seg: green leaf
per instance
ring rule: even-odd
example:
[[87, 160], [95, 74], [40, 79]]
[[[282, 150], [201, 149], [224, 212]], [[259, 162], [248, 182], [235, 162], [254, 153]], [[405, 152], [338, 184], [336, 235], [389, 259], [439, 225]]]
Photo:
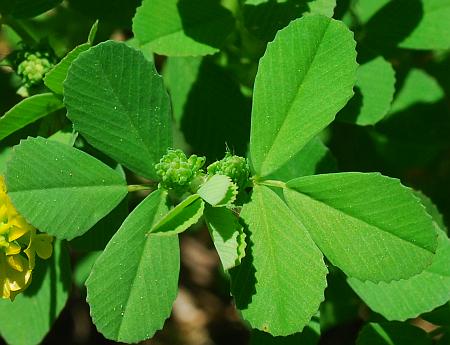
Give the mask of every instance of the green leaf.
[[384, 6], [392, 0], [357, 0], [352, 3], [352, 8], [351, 9], [356, 16], [357, 16], [358, 20], [361, 24], [365, 24], [368, 20]]
[[128, 215], [129, 211], [128, 201], [125, 197], [112, 211], [99, 221], [88, 231], [81, 236], [74, 239], [70, 242], [71, 247], [76, 250], [82, 252], [103, 250], [109, 241], [119, 228]]
[[303, 332], [290, 335], [286, 337], [274, 337], [267, 333], [256, 330], [252, 330], [251, 335], [250, 341], [250, 345], [311, 345], [315, 345], [319, 343], [320, 335], [320, 324], [315, 316], [311, 321], [303, 330]]
[[52, 256], [47, 260], [37, 260], [35, 269], [33, 271], [33, 276], [31, 285], [22, 293], [18, 295], [13, 302], [6, 300], [0, 300], [0, 334], [9, 345], [33, 345], [41, 343], [46, 335], [48, 333], [64, 307], [67, 301], [71, 284], [70, 259], [69, 254], [63, 242], [57, 241], [54, 244], [54, 251]]
[[40, 138], [29, 138], [16, 146], [11, 159], [7, 165], [6, 181], [9, 195], [17, 209], [27, 220], [37, 228], [61, 239], [70, 239], [81, 235], [111, 211], [127, 195], [127, 189], [125, 181], [118, 173], [91, 156], [67, 145]]
[[[372, 47], [384, 50], [397, 46], [402, 48], [430, 50], [450, 48], [450, 28], [448, 24], [450, 20], [450, 3], [446, 0], [398, 0], [394, 1], [380, 1], [384, 6], [373, 15], [368, 22], [366, 28], [366, 40]], [[397, 15], [402, 12], [401, 16]]]
[[234, 20], [232, 14], [220, 4], [219, 0], [144, 0], [141, 7], [137, 9], [133, 22], [133, 31], [136, 38], [143, 44], [149, 44], [155, 53], [170, 56], [195, 56], [212, 54], [218, 52], [234, 28]]
[[421, 272], [430, 265], [437, 247], [437, 234], [432, 220], [411, 190], [401, 185], [399, 181], [376, 173], [339, 173], [302, 177], [288, 182], [284, 194], [290, 208], [307, 229], [314, 241], [330, 261], [347, 275], [361, 280], [380, 281], [390, 281], [408, 278]]
[[231, 180], [228, 176], [222, 175], [213, 175], [203, 184], [200, 187], [197, 192], [200, 197], [211, 205], [214, 206], [224, 206], [231, 203], [235, 200], [237, 193], [237, 187]]
[[430, 50], [441, 49], [450, 49], [450, 25], [447, 24], [450, 22], [450, 2], [447, 0], [422, 0], [422, 15], [419, 22], [412, 31], [399, 45], [402, 48]]
[[17, 18], [25, 18], [34, 17], [47, 11], [60, 4], [63, 0], [35, 0], [31, 2], [27, 0], [5, 0], [0, 5], [0, 12], [4, 15], [8, 14], [13, 16]]
[[[274, 41], [268, 45], [265, 55], [261, 58], [255, 84], [250, 145], [251, 161], [254, 170], [258, 175], [266, 176], [275, 171], [302, 149], [307, 143], [333, 120], [335, 115], [345, 104], [352, 95], [357, 67], [355, 45], [352, 34], [343, 23], [321, 16], [312, 15], [293, 22], [286, 28], [278, 33]], [[282, 57], [283, 63], [278, 63]]]
[[97, 260], [86, 283], [87, 289], [87, 300], [90, 306], [92, 319], [97, 328], [106, 338], [121, 342], [134, 343], [152, 337], [156, 331], [162, 328], [165, 320], [170, 314], [178, 290], [179, 258], [178, 236], [156, 236], [148, 234], [155, 222], [167, 212], [166, 193], [158, 189], [145, 199], [129, 216], [107, 246], [105, 250]]
[[432, 341], [424, 330], [407, 323], [391, 322], [393, 323], [370, 323], [364, 326], [359, 335], [356, 341], [356, 345], [431, 345]]
[[420, 199], [422, 204], [425, 208], [428, 214], [432, 217], [434, 221], [438, 226], [441, 230], [447, 233], [447, 228], [444, 222], [444, 220], [443, 216], [437, 207], [430, 198], [421, 192], [419, 191], [414, 191], [415, 196], [419, 198]]
[[154, 165], [171, 145], [171, 128], [170, 100], [164, 88], [162, 79], [157, 73], [153, 64], [144, 58], [142, 53], [120, 42], [108, 41], [96, 46], [81, 54], [71, 65], [64, 87], [64, 101], [68, 110], [68, 115], [75, 127], [87, 140], [90, 144], [143, 177], [157, 178]]
[[246, 244], [245, 239], [246, 236], [243, 230], [243, 228], [235, 214], [230, 210], [224, 207], [206, 207], [205, 212], [205, 220], [215, 247], [219, 256], [224, 270], [230, 269], [240, 264], [242, 259], [245, 255]]
[[287, 181], [298, 177], [316, 174], [337, 171], [337, 164], [335, 159], [329, 150], [319, 137], [315, 137], [309, 142], [296, 154], [275, 172], [266, 177], [269, 179]]
[[6, 170], [6, 164], [9, 159], [10, 159], [12, 152], [12, 148], [8, 147], [4, 147], [0, 148], [0, 175], [4, 175], [4, 174]]
[[336, 0], [316, 0], [308, 3], [310, 13], [313, 14], [319, 14], [324, 15], [328, 17], [333, 17], [335, 6], [336, 8]]
[[63, 83], [67, 76], [68, 70], [73, 61], [79, 56], [79, 54], [87, 50], [92, 46], [88, 43], [85, 43], [78, 46], [71, 51], [55, 66], [45, 75], [44, 82], [47, 87], [56, 94], [63, 95]]
[[91, 46], [93, 45], [97, 34], [99, 22], [98, 18], [93, 24], [88, 35], [87, 43], [91, 45]]
[[86, 254], [78, 260], [77, 259], [76, 265], [74, 271], [73, 278], [74, 282], [78, 288], [82, 289], [83, 288], [95, 262], [98, 258], [101, 255], [102, 251], [93, 251]]
[[289, 336], [283, 337], [274, 337], [267, 333], [256, 330], [252, 330], [251, 334], [251, 338], [250, 345], [314, 345], [318, 344], [320, 337], [320, 324], [315, 316], [308, 325], [304, 329], [301, 333], [297, 333]]
[[42, 93], [44, 94], [39, 94], [26, 98], [17, 104], [3, 115], [0, 119], [0, 140], [1, 140], [20, 129], [60, 109], [64, 108], [64, 105], [59, 98], [51, 93]]
[[188, 102], [190, 92], [200, 73], [200, 67], [202, 64], [203, 59], [200, 57], [169, 57], [164, 67], [163, 74], [172, 101], [173, 113], [175, 121], [179, 124], [183, 116], [185, 104]]
[[149, 232], [151, 234], [168, 236], [186, 231], [191, 226], [198, 222], [203, 213], [205, 205], [203, 201], [197, 193], [188, 197], [171, 210], [157, 222], [153, 226]]
[[391, 106], [395, 91], [395, 72], [391, 64], [382, 57], [378, 57], [368, 62], [359, 67], [357, 73], [357, 79], [355, 87], [355, 95], [345, 108], [339, 113], [338, 119], [344, 121], [361, 125], [373, 125], [382, 119], [388, 112]]
[[428, 312], [450, 300], [450, 241], [443, 231], [439, 230], [438, 247], [434, 258], [432, 264], [419, 274], [412, 277], [406, 280], [394, 281], [387, 283], [381, 282], [377, 284], [368, 281], [363, 282], [355, 278], [348, 278], [349, 284], [371, 309], [381, 314], [388, 320], [399, 320], [403, 321], [407, 319], [414, 318], [423, 313]]
[[332, 17], [336, 4], [336, 0], [280, 0], [276, 1], [268, 0], [246, 0], [242, 11], [245, 26], [249, 32], [257, 38], [265, 42], [272, 41], [278, 31], [287, 26], [291, 21], [308, 14], [317, 14], [324, 15], [328, 17]]
[[390, 113], [392, 114], [404, 111], [418, 103], [434, 103], [440, 100], [444, 97], [444, 92], [436, 80], [425, 72], [421, 70], [412, 68], [406, 78], [402, 87], [396, 96], [391, 108]]
[[325, 288], [327, 270], [321, 253], [312, 240], [304, 227], [296, 218], [280, 198], [270, 189], [264, 186], [256, 185], [253, 190], [251, 201], [242, 208], [241, 217], [248, 227], [246, 255], [240, 265], [231, 271], [232, 277], [232, 293], [235, 298], [237, 308], [241, 310], [243, 317], [250, 323], [251, 327], [270, 333], [276, 336], [284, 336], [299, 332], [308, 324], [312, 316], [317, 312], [319, 305], [323, 300], [323, 292]]

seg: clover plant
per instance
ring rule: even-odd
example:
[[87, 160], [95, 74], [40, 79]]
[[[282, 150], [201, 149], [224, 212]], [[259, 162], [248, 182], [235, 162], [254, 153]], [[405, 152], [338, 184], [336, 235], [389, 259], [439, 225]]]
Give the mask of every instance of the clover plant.
[[[448, 78], [432, 79], [440, 63], [448, 67], [450, 7], [449, 0], [337, 1], [330, 0], [288, 1], [145, 0], [101, 13], [89, 4], [44, 0], [32, 4], [17, 0], [0, 5], [4, 27], [27, 45], [16, 44], [16, 56], [24, 56], [14, 71], [31, 93], [8, 109], [0, 119], [0, 165], [4, 180], [0, 178], [0, 292], [0, 333], [9, 344], [39, 344], [68, 300], [70, 282], [69, 253], [98, 251], [85, 283], [92, 322], [104, 337], [119, 342], [134, 343], [152, 338], [170, 316], [179, 289], [180, 239], [198, 231], [208, 231], [238, 313], [251, 334], [251, 344], [317, 344], [320, 332], [340, 323], [330, 320], [330, 309], [347, 293], [360, 298], [377, 317], [368, 318], [356, 341], [360, 344], [422, 344], [449, 338], [449, 315], [435, 333], [428, 334], [406, 321], [446, 304], [450, 298], [450, 244], [441, 215], [430, 199], [409, 187], [415, 185], [404, 176], [405, 166], [438, 160], [440, 151], [450, 148], [447, 141], [432, 138], [440, 129], [431, 130], [429, 139], [411, 138], [417, 116], [407, 111], [439, 102], [449, 90]], [[80, 11], [100, 20], [93, 25], [86, 42], [74, 47], [70, 37], [61, 44], [33, 33], [32, 25], [51, 13], [30, 19], [57, 6], [52, 12], [56, 18], [65, 11]], [[333, 147], [344, 172], [338, 172], [326, 142]], [[124, 28], [122, 39], [111, 39], [112, 28]], [[54, 52], [55, 59], [37, 48], [45, 45]], [[389, 145], [405, 137], [409, 140], [400, 148]], [[359, 144], [366, 156], [354, 158], [351, 152], [360, 152]], [[448, 115], [448, 103], [437, 110]], [[449, 128], [446, 118], [437, 127]], [[336, 278], [344, 288], [335, 287]]]

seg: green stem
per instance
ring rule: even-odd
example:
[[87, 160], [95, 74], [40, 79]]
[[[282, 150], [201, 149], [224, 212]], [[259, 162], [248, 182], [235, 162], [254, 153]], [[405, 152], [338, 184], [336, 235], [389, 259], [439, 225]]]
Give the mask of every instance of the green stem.
[[153, 186], [147, 185], [128, 185], [128, 192], [132, 192], [146, 190], [152, 190], [153, 188]]
[[286, 189], [287, 188], [286, 183], [282, 182], [283, 181], [273, 180], [264, 180], [262, 181], [255, 181], [255, 183], [268, 186], [280, 188]]

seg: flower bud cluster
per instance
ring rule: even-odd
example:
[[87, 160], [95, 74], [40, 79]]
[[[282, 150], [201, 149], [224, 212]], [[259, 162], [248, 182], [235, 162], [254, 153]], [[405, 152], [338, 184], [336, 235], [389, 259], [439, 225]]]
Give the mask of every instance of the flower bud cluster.
[[168, 189], [182, 190], [188, 188], [190, 183], [200, 174], [202, 173], [201, 169], [206, 161], [205, 157], [199, 157], [195, 155], [191, 155], [189, 158], [179, 149], [175, 150], [169, 149], [167, 154], [162, 157], [159, 163], [155, 164], [155, 169], [161, 180], [160, 184], [163, 188]]
[[245, 187], [250, 175], [250, 171], [247, 162], [245, 158], [239, 156], [233, 155], [228, 151], [225, 156], [222, 160], [217, 161], [208, 166], [207, 171], [208, 175], [213, 175], [218, 174], [225, 175], [231, 178], [234, 183], [240, 188]]
[[29, 87], [41, 81], [47, 72], [51, 69], [53, 65], [50, 61], [49, 55], [38, 52], [33, 53], [25, 53], [25, 59], [18, 65], [17, 69], [17, 73], [22, 79], [24, 86]]

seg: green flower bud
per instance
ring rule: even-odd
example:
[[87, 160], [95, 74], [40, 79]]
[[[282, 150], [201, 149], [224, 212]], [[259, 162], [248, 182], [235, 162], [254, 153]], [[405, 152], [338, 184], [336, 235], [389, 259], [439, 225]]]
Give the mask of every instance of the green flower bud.
[[181, 150], [175, 150], [169, 149], [166, 155], [161, 158], [160, 162], [155, 165], [156, 172], [161, 179], [161, 186], [166, 189], [174, 189], [178, 191], [187, 190], [191, 182], [201, 173], [201, 169], [206, 161], [205, 157], [199, 157], [195, 155], [191, 155], [188, 159], [186, 156]]
[[233, 155], [228, 151], [225, 156], [222, 160], [215, 162], [208, 166], [207, 171], [208, 175], [213, 175], [218, 174], [225, 175], [231, 178], [234, 183], [240, 188], [245, 186], [248, 180], [250, 175], [250, 171], [247, 162], [245, 158], [239, 156]]
[[41, 81], [45, 75], [54, 65], [50, 62], [48, 54], [42, 54], [39, 52], [34, 53], [25, 53], [25, 59], [18, 66], [17, 73], [22, 79], [24, 86], [29, 87]]

